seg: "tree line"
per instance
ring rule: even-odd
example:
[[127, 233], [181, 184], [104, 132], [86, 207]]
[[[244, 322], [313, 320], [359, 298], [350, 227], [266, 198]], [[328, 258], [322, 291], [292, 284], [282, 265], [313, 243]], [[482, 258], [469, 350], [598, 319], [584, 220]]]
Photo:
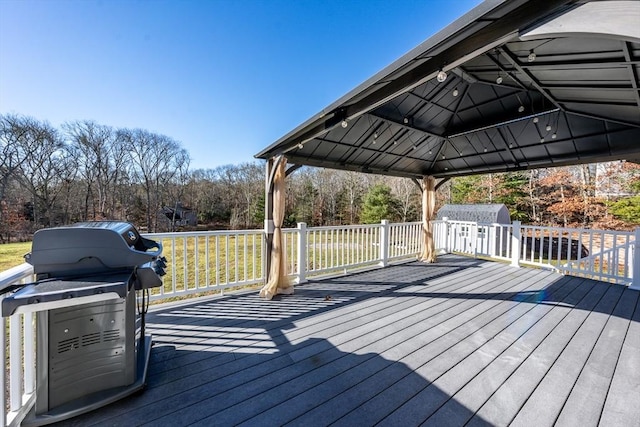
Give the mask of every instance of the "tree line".
[[[222, 166], [212, 169], [189, 169], [190, 156], [179, 142], [167, 136], [141, 129], [116, 128], [87, 120], [67, 122], [57, 129], [46, 122], [22, 115], [0, 114], [0, 242], [28, 239], [39, 228], [91, 220], [127, 220], [145, 231], [176, 231], [176, 207], [188, 208], [197, 216], [198, 227], [206, 229], [237, 229], [262, 227], [264, 218], [264, 164], [256, 162]], [[626, 229], [640, 223], [640, 167], [624, 161], [562, 168], [455, 178], [443, 184], [437, 194], [438, 203], [503, 203], [509, 207], [513, 219], [534, 224]], [[326, 169], [301, 168], [287, 179], [285, 226], [293, 226], [298, 222], [305, 222], [310, 226], [349, 224], [376, 222], [383, 218], [393, 221], [415, 221], [420, 219], [420, 189], [413, 180]]]

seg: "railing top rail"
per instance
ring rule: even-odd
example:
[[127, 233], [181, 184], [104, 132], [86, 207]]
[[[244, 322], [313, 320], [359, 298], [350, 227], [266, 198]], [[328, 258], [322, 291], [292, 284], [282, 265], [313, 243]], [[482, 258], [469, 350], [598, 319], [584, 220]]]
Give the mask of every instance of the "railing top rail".
[[174, 232], [152, 233], [142, 233], [143, 236], [151, 238], [163, 238], [186, 237], [208, 236], [215, 235], [236, 235], [259, 234], [263, 233], [265, 231], [262, 229], [252, 229], [248, 230], [224, 230], [206, 231], [184, 232]]
[[599, 229], [581, 228], [559, 227], [550, 226], [530, 225], [522, 225], [521, 227], [524, 229], [539, 230], [547, 230], [569, 232], [576, 233], [574, 232], [585, 233], [593, 233], [613, 235], [620, 236], [633, 236], [635, 232], [629, 231], [603, 230]]
[[334, 226], [330, 226], [312, 227], [307, 228], [307, 231], [330, 231], [334, 230], [357, 229], [367, 229], [378, 228], [382, 225], [378, 223], [378, 224], [351, 225]]
[[0, 292], [19, 281], [32, 275], [33, 273], [33, 266], [27, 263], [24, 263], [4, 271], [0, 271]]
[[[520, 228], [531, 230], [544, 230], [559, 231], [569, 233], [594, 233], [619, 236], [634, 236], [634, 231], [603, 230], [599, 229], [581, 228], [560, 227], [540, 225], [526, 225], [522, 224]], [[491, 226], [510, 227], [514, 224], [486, 223], [470, 221], [450, 220], [445, 221], [451, 224], [455, 224], [477, 226]], [[431, 222], [444, 222], [444, 220], [435, 220]]]

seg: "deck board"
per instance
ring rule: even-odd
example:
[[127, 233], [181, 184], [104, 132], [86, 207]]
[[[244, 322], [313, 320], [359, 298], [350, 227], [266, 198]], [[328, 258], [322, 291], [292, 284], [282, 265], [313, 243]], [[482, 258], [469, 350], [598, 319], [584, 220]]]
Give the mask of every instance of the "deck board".
[[147, 324], [155, 342], [145, 392], [60, 424], [65, 425], [346, 425], [509, 425], [551, 425], [558, 420], [567, 425], [629, 425], [638, 415], [640, 368], [640, 300], [638, 291], [537, 269], [516, 269], [505, 264], [449, 255], [440, 257], [436, 264], [409, 263], [331, 279], [318, 280], [296, 287], [296, 294], [263, 302], [255, 291], [157, 307], [148, 315]]
[[[611, 316], [605, 319], [606, 323], [577, 380], [573, 386], [570, 394], [557, 420], [558, 425], [567, 425], [584, 426], [597, 425], [614, 372], [630, 319], [636, 306], [637, 291], [624, 298], [620, 298]], [[640, 424], [640, 417], [637, 422]]]
[[627, 290], [628, 298], [636, 298], [636, 306], [627, 330], [620, 354], [616, 364], [615, 373], [611, 382], [600, 419], [600, 426], [614, 426], [637, 425], [640, 418], [640, 377], [640, 292]]
[[[493, 424], [502, 425], [514, 418], [531, 393], [537, 386], [539, 377], [546, 374], [553, 384], [546, 393], [547, 397], [559, 404], [564, 401], [572, 383], [588, 355], [592, 341], [596, 339], [599, 333], [596, 329], [600, 324], [596, 322], [588, 322], [591, 311], [597, 309], [610, 310], [622, 292], [622, 287], [610, 287], [611, 292], [601, 292], [601, 287], [595, 287], [578, 305], [583, 304], [584, 311], [572, 310], [553, 330], [529, 357], [524, 354], [520, 356], [524, 361], [517, 371], [505, 381], [477, 413], [480, 418]], [[539, 415], [533, 413], [531, 418], [526, 419], [524, 424], [540, 423]], [[553, 412], [553, 404], [549, 402], [551, 407], [545, 407], [545, 415]]]

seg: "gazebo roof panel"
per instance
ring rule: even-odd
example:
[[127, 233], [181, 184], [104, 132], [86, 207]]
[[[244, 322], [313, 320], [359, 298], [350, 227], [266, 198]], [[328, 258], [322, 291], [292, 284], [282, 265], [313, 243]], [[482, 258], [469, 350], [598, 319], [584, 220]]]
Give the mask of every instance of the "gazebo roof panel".
[[[494, 0], [483, 3], [263, 151], [257, 157], [266, 158], [283, 153], [293, 162], [403, 176], [451, 176], [530, 167], [545, 167], [604, 159], [640, 157], [640, 80], [640, 31], [630, 24], [636, 14], [640, 17], [640, 2], [620, 0], [591, 5], [591, 1], [551, 0], [542, 3], [525, 0], [503, 1]], [[445, 69], [448, 77], [442, 82], [435, 78], [440, 69]], [[532, 62], [527, 58], [533, 49], [536, 55]], [[607, 19], [620, 23], [620, 30]], [[346, 118], [347, 128], [339, 125]], [[557, 139], [548, 144], [553, 133]], [[495, 82], [500, 75], [503, 83]]]

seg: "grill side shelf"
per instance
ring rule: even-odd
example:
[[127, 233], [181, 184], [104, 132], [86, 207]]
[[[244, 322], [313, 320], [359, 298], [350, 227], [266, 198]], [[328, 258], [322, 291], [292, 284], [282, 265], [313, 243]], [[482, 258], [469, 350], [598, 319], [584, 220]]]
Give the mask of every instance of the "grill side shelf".
[[7, 317], [19, 312], [32, 312], [48, 310], [55, 308], [65, 307], [118, 298], [125, 298], [129, 290], [129, 282], [130, 274], [125, 277], [97, 278], [91, 281], [83, 280], [62, 280], [50, 279], [28, 284], [2, 300], [2, 316]]

